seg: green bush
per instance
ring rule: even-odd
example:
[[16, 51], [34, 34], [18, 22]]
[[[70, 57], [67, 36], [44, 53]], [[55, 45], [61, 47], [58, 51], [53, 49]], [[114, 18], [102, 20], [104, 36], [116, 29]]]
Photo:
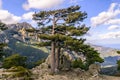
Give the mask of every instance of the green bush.
[[29, 78], [32, 74], [29, 70], [21, 66], [16, 66], [18, 67], [13, 67], [7, 70], [7, 72], [13, 72], [10, 76], [13, 78], [20, 77]]
[[120, 54], [120, 51], [117, 51], [118, 54]]
[[72, 67], [75, 68], [79, 68], [84, 69], [85, 67], [81, 59], [77, 59], [72, 62]]
[[118, 60], [117, 63], [118, 67], [117, 68], [120, 72], [120, 60]]
[[2, 67], [7, 69], [12, 67], [15, 66], [21, 66], [26, 67], [26, 63], [27, 57], [19, 55], [20, 54], [14, 54], [8, 57], [3, 60], [3, 66]]

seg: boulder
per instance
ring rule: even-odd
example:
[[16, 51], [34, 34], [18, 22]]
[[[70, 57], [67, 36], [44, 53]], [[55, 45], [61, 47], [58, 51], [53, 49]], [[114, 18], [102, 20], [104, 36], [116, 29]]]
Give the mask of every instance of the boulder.
[[100, 71], [100, 65], [96, 64], [91, 64], [89, 67], [89, 68], [88, 72], [93, 76], [98, 76]]

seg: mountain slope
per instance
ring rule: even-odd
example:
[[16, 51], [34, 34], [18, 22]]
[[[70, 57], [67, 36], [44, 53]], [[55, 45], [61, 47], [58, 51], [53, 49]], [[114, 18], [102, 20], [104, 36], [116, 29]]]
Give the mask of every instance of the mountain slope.
[[115, 66], [117, 62], [118, 59], [120, 59], [120, 54], [117, 53], [118, 49], [114, 49], [106, 47], [99, 46], [95, 45], [91, 45], [95, 50], [99, 50], [97, 51], [99, 52], [101, 57], [104, 59], [104, 63], [103, 63], [100, 65], [107, 66]]
[[[7, 25], [8, 29], [0, 33], [0, 42], [4, 42], [8, 44], [7, 52], [10, 53], [6, 55], [10, 55], [13, 54], [18, 53], [24, 56], [27, 56], [28, 58], [28, 63], [31, 63], [32, 64], [37, 61], [43, 58], [46, 58], [48, 56], [48, 52], [47, 48], [43, 47], [39, 48], [38, 47], [34, 47], [34, 46], [29, 44], [33, 41], [35, 41], [34, 38], [35, 40], [34, 36], [30, 37], [32, 36], [24, 36], [25, 38], [26, 39], [30, 38], [29, 39], [28, 41], [26, 40], [26, 43], [23, 39], [23, 36], [21, 32], [18, 32], [24, 28], [25, 29], [30, 28], [34, 28], [29, 24], [24, 22], [22, 23]], [[24, 31], [24, 34], [27, 35], [27, 32]]]

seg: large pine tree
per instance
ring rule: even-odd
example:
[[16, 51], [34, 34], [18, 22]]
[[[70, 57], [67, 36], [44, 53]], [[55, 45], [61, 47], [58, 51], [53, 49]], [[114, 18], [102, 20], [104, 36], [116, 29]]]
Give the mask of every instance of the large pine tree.
[[[86, 59], [89, 58], [90, 60], [89, 56], [87, 56], [92, 49], [90, 46], [84, 44], [85, 39], [79, 38], [79, 39], [77, 38], [83, 35], [87, 33], [86, 32], [90, 29], [81, 23], [86, 17], [87, 19], [87, 13], [79, 10], [81, 8], [78, 6], [72, 6], [64, 9], [61, 9], [49, 11], [41, 11], [33, 15], [33, 20], [37, 21], [37, 22], [40, 27], [39, 38], [43, 41], [38, 45], [43, 46], [51, 46], [51, 70], [53, 74], [57, 68], [58, 70], [59, 66], [59, 58], [61, 50], [62, 48], [65, 51], [73, 51], [77, 53], [84, 54], [86, 57], [87, 55]], [[99, 56], [99, 53], [95, 53], [97, 58], [90, 62], [88, 63], [92, 63], [98, 61], [99, 63], [102, 59]], [[89, 52], [85, 51], [88, 50], [89, 50]], [[99, 58], [99, 61], [98, 59]]]

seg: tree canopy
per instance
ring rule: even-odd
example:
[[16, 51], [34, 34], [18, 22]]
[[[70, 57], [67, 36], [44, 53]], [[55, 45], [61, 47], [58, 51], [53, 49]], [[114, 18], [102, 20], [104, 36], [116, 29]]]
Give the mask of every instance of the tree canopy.
[[41, 11], [33, 15], [33, 20], [35, 20], [38, 24], [40, 30], [39, 31], [38, 30], [39, 38], [43, 41], [38, 44], [40, 46], [50, 46], [51, 50], [51, 70], [54, 74], [55, 70], [55, 69], [59, 69], [59, 65], [60, 55], [61, 49], [65, 51], [73, 51], [77, 53], [83, 54], [86, 58], [86, 60], [89, 65], [95, 62], [102, 62], [103, 60], [99, 57], [99, 53], [89, 46], [90, 45], [84, 44], [85, 41], [86, 40], [81, 37], [82, 36], [87, 33], [89, 29], [86, 25], [82, 23], [85, 18], [87, 18], [87, 13], [85, 12], [80, 11], [80, 7], [78, 5], [76, 6], [72, 6], [67, 8], [55, 10], [45, 11]]

